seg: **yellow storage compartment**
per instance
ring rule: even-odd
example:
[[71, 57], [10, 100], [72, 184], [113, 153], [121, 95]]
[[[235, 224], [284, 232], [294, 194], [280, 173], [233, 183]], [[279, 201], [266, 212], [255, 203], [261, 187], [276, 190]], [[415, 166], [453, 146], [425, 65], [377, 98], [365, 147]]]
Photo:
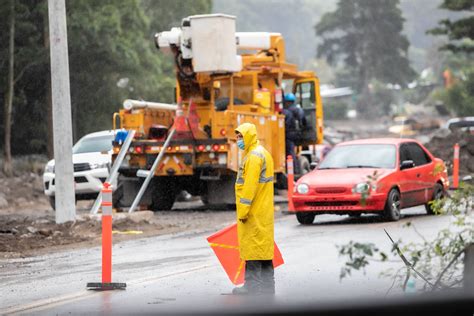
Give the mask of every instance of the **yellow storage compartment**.
[[254, 94], [253, 103], [257, 105], [259, 105], [259, 109], [261, 113], [269, 113], [271, 109], [271, 95], [269, 90], [264, 88], [262, 89], [258, 89], [254, 90]]

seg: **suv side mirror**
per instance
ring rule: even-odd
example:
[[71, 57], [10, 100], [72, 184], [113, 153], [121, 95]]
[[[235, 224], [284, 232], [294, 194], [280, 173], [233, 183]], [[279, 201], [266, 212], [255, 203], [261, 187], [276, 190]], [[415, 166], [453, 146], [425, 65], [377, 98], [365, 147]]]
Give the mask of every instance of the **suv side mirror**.
[[310, 170], [314, 170], [317, 166], [319, 164], [316, 162], [311, 162], [310, 165]]
[[400, 166], [400, 170], [408, 169], [411, 168], [415, 167], [415, 165], [413, 161], [414, 160], [406, 160], [402, 162]]
[[473, 177], [470, 175], [463, 177], [462, 180], [463, 182], [467, 182], [469, 183], [473, 182]]

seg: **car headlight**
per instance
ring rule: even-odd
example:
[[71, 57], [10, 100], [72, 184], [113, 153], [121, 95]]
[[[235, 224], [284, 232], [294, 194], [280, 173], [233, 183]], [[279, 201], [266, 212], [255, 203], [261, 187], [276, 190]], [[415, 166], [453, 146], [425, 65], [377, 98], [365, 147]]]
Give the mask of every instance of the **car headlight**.
[[309, 191], [309, 186], [307, 184], [303, 183], [297, 185], [296, 189], [299, 194], [307, 194]]
[[97, 163], [93, 164], [90, 164], [90, 168], [93, 169], [108, 168], [108, 163]]
[[368, 183], [362, 182], [364, 183], [359, 183], [354, 186], [352, 191], [354, 192], [352, 193], [367, 193], [369, 191], [370, 187]]
[[55, 166], [53, 165], [55, 164], [50, 164], [52, 165], [46, 165], [45, 169], [45, 173], [54, 173]]

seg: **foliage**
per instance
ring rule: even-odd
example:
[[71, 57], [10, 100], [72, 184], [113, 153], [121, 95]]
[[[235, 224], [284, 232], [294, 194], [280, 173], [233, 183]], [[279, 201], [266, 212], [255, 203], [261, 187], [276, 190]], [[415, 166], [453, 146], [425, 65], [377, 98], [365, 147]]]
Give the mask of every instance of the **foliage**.
[[[437, 236], [432, 240], [428, 240], [420, 234], [414, 225], [409, 222], [404, 226], [412, 229], [422, 238], [423, 242], [404, 242], [400, 240], [394, 243], [391, 252], [394, 257], [399, 256], [406, 265], [397, 271], [391, 270], [384, 271], [383, 275], [394, 278], [394, 282], [399, 284], [404, 290], [411, 273], [425, 281], [423, 289], [432, 291], [455, 287], [459, 286], [463, 282], [462, 261], [465, 248], [474, 241], [474, 186], [462, 183], [460, 188], [448, 197], [431, 202], [436, 215], [448, 215], [452, 216], [451, 224], [446, 228], [438, 232]], [[349, 259], [341, 269], [341, 279], [350, 275], [353, 270], [364, 270], [373, 261], [388, 261], [388, 255], [381, 251], [373, 243], [359, 243], [352, 241], [346, 245], [338, 246], [339, 254]], [[407, 271], [404, 276], [403, 271]]]
[[[444, 19], [439, 22], [439, 26], [429, 31], [430, 34], [437, 35], [447, 35], [450, 42], [441, 48], [447, 50], [454, 52], [474, 53], [474, 16], [470, 15], [465, 17], [454, 21], [448, 19]], [[446, 9], [452, 11], [465, 11], [472, 12], [474, 9], [474, 0], [445, 0], [441, 6], [442, 9]]]
[[316, 33], [322, 37], [322, 41], [318, 48], [318, 57], [326, 57], [329, 63], [339, 68], [338, 75], [338, 82], [354, 87], [358, 94], [356, 106], [359, 113], [367, 117], [373, 117], [387, 112], [390, 107], [390, 102], [385, 102], [389, 94], [382, 89], [378, 89], [376, 96], [370, 89], [369, 84], [374, 81], [383, 84], [392, 84], [407, 85], [415, 76], [415, 71], [411, 68], [408, 58], [408, 51], [409, 43], [406, 36], [402, 34], [404, 21], [398, 0], [384, 0], [380, 1], [362, 0], [339, 1], [336, 10], [325, 14], [316, 26]]
[[369, 197], [371, 192], [376, 190], [377, 189], [376, 185], [377, 181], [380, 176], [380, 175], [377, 170], [373, 170], [375, 171], [371, 174], [373, 175], [367, 175], [365, 183], [368, 185], [365, 187], [369, 188], [367, 190], [361, 193], [361, 197], [360, 202], [362, 206], [365, 206]]
[[357, 88], [360, 92], [373, 78], [382, 82], [404, 84], [408, 82], [414, 77], [415, 73], [408, 63], [407, 52], [409, 45], [407, 38], [402, 33], [404, 20], [397, 0], [372, 1], [368, 0], [357, 0], [355, 1], [339, 1], [336, 10], [325, 14], [316, 26], [316, 32], [323, 37], [323, 41], [318, 47], [318, 56], [325, 56], [330, 63], [337, 64], [342, 63], [351, 69], [359, 80]]
[[337, 246], [340, 256], [349, 256], [349, 261], [346, 262], [344, 267], [341, 268], [340, 279], [342, 279], [351, 275], [352, 270], [361, 270], [361, 269], [365, 271], [365, 267], [369, 265], [369, 261], [374, 259], [375, 254], [380, 254], [380, 261], [386, 261], [388, 258], [386, 254], [382, 252], [372, 243], [361, 243], [350, 241], [347, 245]]
[[465, 75], [467, 76], [466, 80], [459, 81], [450, 88], [442, 93], [441, 98], [444, 102], [447, 107], [451, 109], [459, 116], [472, 116], [474, 113], [474, 67]]
[[391, 106], [395, 101], [393, 90], [390, 89], [385, 85], [379, 82], [375, 82], [371, 84], [371, 90], [370, 88], [372, 101], [376, 106], [374, 110], [376, 115], [386, 115], [390, 114]]
[[[167, 30], [172, 26], [179, 26], [181, 19], [187, 15], [208, 13], [211, 8], [211, 0], [187, 0], [171, 1], [131, 0], [127, 1], [111, 0], [98, 1], [76, 0], [67, 2], [68, 41], [72, 114], [74, 136], [76, 140], [86, 133], [111, 128], [112, 114], [120, 108], [123, 100], [127, 98], [141, 98], [155, 101], [172, 102], [175, 79], [172, 59], [157, 52], [152, 39], [155, 32]], [[16, 14], [15, 62], [16, 83], [13, 106], [12, 149], [14, 154], [46, 153], [48, 121], [48, 82], [50, 78], [48, 20], [47, 1], [15, 0]], [[8, 41], [8, 1], [2, 1], [0, 5], [0, 65], [0, 103], [3, 107], [6, 84]], [[117, 82], [121, 79], [128, 84], [118, 86]], [[3, 122], [3, 111], [0, 111], [0, 122]], [[0, 148], [3, 142], [3, 137], [0, 141]]]
[[348, 106], [347, 102], [341, 101], [333, 101], [329, 100], [324, 103], [324, 118], [328, 120], [334, 120], [347, 119], [346, 115], [348, 110]]

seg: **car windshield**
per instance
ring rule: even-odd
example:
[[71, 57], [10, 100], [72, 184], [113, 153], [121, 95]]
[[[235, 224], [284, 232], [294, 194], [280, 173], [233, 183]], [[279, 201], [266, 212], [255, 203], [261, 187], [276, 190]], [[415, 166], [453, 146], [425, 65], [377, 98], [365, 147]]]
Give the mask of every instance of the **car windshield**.
[[332, 169], [355, 168], [386, 168], [388, 169], [395, 168], [396, 154], [396, 148], [394, 145], [382, 144], [364, 144], [362, 145], [345, 145], [336, 147], [330, 151], [319, 167], [318, 169]]
[[73, 154], [108, 151], [112, 149], [112, 144], [113, 136], [102, 136], [100, 137], [89, 137], [80, 139], [73, 147]]

